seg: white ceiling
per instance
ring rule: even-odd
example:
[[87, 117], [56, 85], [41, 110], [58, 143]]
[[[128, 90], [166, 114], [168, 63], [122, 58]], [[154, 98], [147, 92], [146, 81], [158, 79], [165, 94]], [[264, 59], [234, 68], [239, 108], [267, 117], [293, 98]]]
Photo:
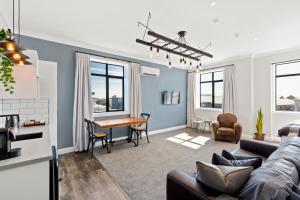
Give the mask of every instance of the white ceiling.
[[[272, 51], [300, 46], [300, 0], [294, 0], [215, 0], [216, 6], [210, 6], [211, 0], [137, 0], [63, 0], [27, 0], [22, 2], [22, 32], [26, 35], [68, 43], [77, 44], [88, 47], [92, 46], [98, 49], [105, 49], [112, 52], [120, 51], [120, 54], [149, 60], [149, 48], [136, 43], [135, 38], [143, 36], [143, 29], [137, 27], [137, 21], [146, 22], [148, 12], [151, 11], [152, 15], [150, 25], [153, 30], [159, 33], [172, 38], [177, 38], [177, 32], [184, 29], [188, 32], [186, 38], [193, 47], [205, 47], [210, 41], [213, 45], [206, 50], [214, 55], [214, 59], [204, 59], [204, 63], [221, 61], [221, 60], [253, 54]], [[0, 0], [0, 10], [11, 26], [11, 17], [12, 1]], [[151, 61], [160, 62], [164, 60], [163, 55], [159, 58], [155, 57]], [[214, 19], [219, 19], [219, 24], [214, 23]]]

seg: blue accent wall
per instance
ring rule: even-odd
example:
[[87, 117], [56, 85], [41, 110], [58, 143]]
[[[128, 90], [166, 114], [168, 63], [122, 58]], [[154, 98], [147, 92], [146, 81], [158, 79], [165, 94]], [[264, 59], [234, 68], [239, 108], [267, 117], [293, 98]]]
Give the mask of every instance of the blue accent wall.
[[[186, 124], [186, 101], [187, 79], [187, 73], [185, 70], [177, 69], [170, 70], [166, 67], [162, 65], [110, 54], [106, 53], [63, 44], [45, 40], [24, 36], [22, 36], [21, 43], [27, 47], [27, 48], [37, 50], [40, 60], [53, 61], [58, 63], [58, 67], [57, 71], [58, 77], [58, 112], [57, 116], [58, 128], [57, 132], [58, 140], [58, 148], [65, 148], [73, 146], [72, 127], [73, 112], [74, 90], [75, 68], [75, 51], [79, 51], [97, 55], [110, 57], [118, 59], [124, 59], [139, 63], [145, 66], [160, 68], [161, 74], [159, 78], [149, 77], [141, 77], [142, 97], [142, 110], [151, 114], [151, 118], [149, 124], [149, 130], [157, 130]], [[178, 105], [162, 105], [162, 91], [166, 90], [181, 91], [180, 104]], [[113, 137], [119, 137], [127, 135], [128, 129], [126, 128], [118, 128], [113, 130]]]

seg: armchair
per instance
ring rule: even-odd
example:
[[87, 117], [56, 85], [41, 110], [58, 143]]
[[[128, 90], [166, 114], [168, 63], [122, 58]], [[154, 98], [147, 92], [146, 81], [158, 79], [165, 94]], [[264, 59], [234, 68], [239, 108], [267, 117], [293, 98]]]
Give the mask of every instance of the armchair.
[[228, 113], [224, 113], [219, 115], [218, 114], [217, 121], [214, 121], [211, 126], [212, 130], [213, 131], [215, 140], [220, 140], [233, 142], [238, 143], [241, 137], [242, 131], [242, 127], [240, 123], [238, 121], [237, 123], [237, 118], [234, 114]]

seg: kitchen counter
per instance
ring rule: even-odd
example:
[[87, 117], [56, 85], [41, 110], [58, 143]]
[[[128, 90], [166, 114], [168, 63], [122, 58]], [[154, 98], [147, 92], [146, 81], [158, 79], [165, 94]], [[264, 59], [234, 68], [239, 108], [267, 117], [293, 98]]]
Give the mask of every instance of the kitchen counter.
[[43, 132], [43, 137], [41, 138], [25, 140], [12, 142], [11, 144], [11, 148], [21, 148], [21, 156], [4, 160], [0, 160], [0, 171], [14, 168], [26, 165], [32, 164], [49, 160], [52, 158], [52, 151], [50, 143], [49, 131], [49, 127], [46, 125], [47, 126], [25, 127], [20, 127], [16, 130], [11, 131], [16, 135], [22, 135], [32, 133]]

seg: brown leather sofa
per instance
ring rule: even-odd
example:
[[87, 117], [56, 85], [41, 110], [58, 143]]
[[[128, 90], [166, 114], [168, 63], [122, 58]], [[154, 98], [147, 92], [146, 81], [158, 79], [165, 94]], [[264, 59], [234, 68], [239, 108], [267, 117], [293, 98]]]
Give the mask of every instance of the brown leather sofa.
[[[167, 174], [167, 200], [211, 200], [215, 199], [223, 193], [221, 193], [201, 183], [196, 180], [196, 175], [189, 175], [183, 172], [175, 170]], [[265, 158], [269, 157], [273, 152], [277, 150], [278, 146], [279, 145], [253, 141], [245, 140], [240, 140], [240, 148], [233, 152], [231, 152], [237, 155], [253, 156], [257, 155]]]
[[230, 113], [225, 113], [218, 115], [217, 120], [218, 121], [214, 121], [211, 126], [212, 130], [213, 131], [215, 140], [219, 140], [233, 142], [238, 143], [241, 137], [242, 132], [242, 128], [241, 124], [237, 122], [237, 118], [234, 114]]

